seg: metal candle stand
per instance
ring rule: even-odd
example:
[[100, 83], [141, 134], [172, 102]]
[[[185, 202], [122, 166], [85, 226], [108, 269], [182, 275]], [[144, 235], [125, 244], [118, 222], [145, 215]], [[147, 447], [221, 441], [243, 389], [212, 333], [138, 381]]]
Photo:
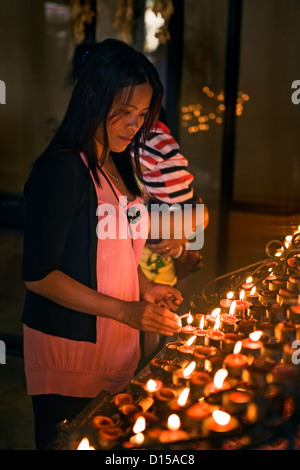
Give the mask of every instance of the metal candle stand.
[[[76, 449], [81, 439], [87, 437], [91, 445], [97, 449], [123, 449], [127, 448], [184, 450], [217, 449], [253, 449], [271, 446], [284, 439], [288, 448], [293, 449], [298, 436], [300, 419], [300, 401], [299, 397], [300, 371], [295, 388], [287, 380], [282, 384], [267, 381], [268, 371], [264, 372], [262, 364], [253, 362], [254, 372], [249, 365], [247, 372], [250, 382], [249, 392], [254, 394], [258, 414], [256, 419], [241, 418], [239, 426], [231, 431], [222, 433], [191, 430], [183, 424], [188, 433], [188, 438], [174, 442], [160, 442], [158, 436], [161, 429], [155, 421], [155, 411], [157, 411], [157, 418], [165, 420], [166, 412], [173, 413], [162, 403], [158, 406], [151, 395], [146, 395], [143, 386], [150, 378], [165, 381], [164, 385], [170, 394], [172, 370], [165, 365], [177, 365], [176, 344], [181, 341], [180, 336], [174, 335], [169, 341], [175, 349], [167, 349], [166, 344], [150, 363], [136, 375], [124, 392], [132, 396], [135, 403], [144, 415], [152, 415], [149, 427], [153, 427], [152, 438], [147, 437], [141, 444], [130, 444], [130, 438], [133, 434], [133, 417], [125, 417], [113, 403], [113, 398], [108, 392], [102, 392], [70, 423], [61, 423], [56, 441], [52, 444], [51, 449]], [[225, 298], [227, 291], [233, 291], [236, 298], [246, 278], [250, 276], [255, 279], [254, 283], [259, 293], [266, 289], [266, 279], [270, 274], [285, 281], [292, 275], [300, 274], [300, 233], [296, 232], [287, 246], [279, 240], [271, 240], [266, 247], [267, 258], [260, 261], [214, 279], [204, 286], [201, 293], [192, 296], [190, 302], [191, 314], [195, 315], [201, 312], [205, 315], [220, 306], [220, 300]], [[95, 415], [110, 416], [114, 421], [114, 425], [122, 429], [122, 437], [116, 440], [100, 439], [99, 434], [90, 424]], [[201, 398], [211, 406], [222, 404], [223, 391]], [[242, 388], [247, 390], [247, 382], [244, 388], [240, 382], [232, 385], [232, 391]], [[276, 353], [270, 346], [271, 355], [267, 362], [275, 361]], [[222, 287], [209, 293], [210, 288], [218, 284], [222, 282]], [[250, 320], [249, 311], [243, 314], [240, 320]], [[263, 412], [266, 400], [270, 410], [267, 414]], [[300, 320], [295, 329], [300, 333]], [[283, 365], [281, 357], [276, 366]], [[265, 321], [264, 317], [256, 320]], [[155, 428], [158, 434], [155, 439]]]

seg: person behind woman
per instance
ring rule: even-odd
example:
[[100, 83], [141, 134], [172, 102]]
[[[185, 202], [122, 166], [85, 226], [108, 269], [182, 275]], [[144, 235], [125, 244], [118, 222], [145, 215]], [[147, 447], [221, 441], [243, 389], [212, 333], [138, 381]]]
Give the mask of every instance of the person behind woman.
[[[167, 125], [166, 113], [165, 108], [161, 107], [159, 119], [155, 124], [147, 138], [145, 144], [141, 143], [140, 154], [140, 163], [142, 172], [141, 181], [145, 197], [151, 210], [151, 204], [163, 203], [168, 205], [179, 204], [184, 208], [186, 204], [196, 205], [202, 203], [202, 199], [197, 195], [193, 187], [194, 176], [188, 169], [188, 160], [181, 154], [180, 147]], [[189, 273], [202, 267], [202, 256], [200, 250], [185, 250], [186, 239], [179, 239], [149, 240], [143, 250], [140, 263], [142, 270], [152, 282], [176, 286], [177, 281]], [[204, 224], [202, 230], [207, 227], [209, 218], [207, 207], [204, 205]]]
[[174, 287], [150, 283], [138, 266], [141, 252], [146, 239], [111, 235], [111, 228], [129, 228], [128, 210], [140, 201], [140, 191], [135, 178], [129, 148], [136, 147], [136, 162], [138, 168], [138, 143], [151, 127], [157, 116], [161, 104], [163, 89], [156, 70], [146, 57], [118, 40], [108, 39], [93, 47], [85, 59], [71, 96], [65, 116], [47, 148], [35, 162], [24, 188], [26, 207], [22, 275], [27, 289], [23, 313], [25, 375], [28, 394], [32, 396], [35, 424], [36, 447], [43, 450], [55, 436], [57, 423], [66, 419], [70, 420], [94, 397], [103, 389], [113, 394], [123, 390], [133, 376], [140, 358], [139, 330], [169, 335], [179, 331], [181, 322], [175, 312], [182, 301], [181, 293]]

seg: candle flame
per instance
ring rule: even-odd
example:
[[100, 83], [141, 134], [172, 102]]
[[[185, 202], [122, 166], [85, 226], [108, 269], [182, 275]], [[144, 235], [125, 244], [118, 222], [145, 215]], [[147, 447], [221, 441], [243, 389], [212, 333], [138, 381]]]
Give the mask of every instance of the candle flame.
[[241, 350], [242, 344], [241, 340], [240, 342], [239, 340], [235, 345], [233, 352], [235, 354], [239, 354]]
[[140, 433], [145, 430], [146, 426], [146, 421], [144, 417], [143, 416], [139, 416], [136, 421], [133, 427], [133, 432], [136, 434]]
[[175, 414], [173, 414], [168, 417], [167, 425], [169, 430], [172, 431], [176, 431], [180, 428], [181, 422], [179, 416]]
[[190, 390], [187, 386], [181, 393], [178, 398], [177, 402], [179, 406], [185, 406], [185, 405], [187, 401]]
[[254, 295], [256, 291], [256, 286], [255, 286], [251, 289], [250, 296], [254, 296]]
[[228, 371], [225, 369], [220, 369], [215, 373], [213, 382], [215, 387], [221, 389], [223, 385], [224, 381], [228, 374]]
[[204, 315], [202, 315], [202, 316], [199, 323], [199, 329], [202, 330], [203, 330], [204, 326]]
[[258, 341], [260, 338], [263, 332], [259, 330], [258, 330], [256, 331], [255, 331], [249, 334], [249, 338], [253, 341]]
[[229, 310], [229, 314], [234, 315], [234, 313], [236, 306], [236, 301], [233, 301], [231, 305]]
[[143, 444], [144, 440], [144, 434], [141, 432], [136, 434], [135, 435], [130, 437], [130, 442], [135, 445], [139, 445]]
[[246, 283], [248, 284], [252, 283], [253, 278], [251, 276], [246, 279]]
[[218, 315], [215, 322], [213, 329], [213, 330], [217, 331], [215, 330], [219, 330], [221, 317], [222, 316]]
[[211, 314], [211, 317], [215, 318], [220, 314], [221, 310], [221, 308], [217, 308], [213, 310]]
[[186, 341], [185, 345], [187, 346], [191, 346], [194, 342], [196, 339], [196, 335], [195, 335], [191, 337]]
[[83, 438], [77, 448], [77, 450], [95, 450], [95, 449], [92, 445], [91, 447], [88, 439], [89, 438]]
[[191, 324], [193, 321], [193, 317], [189, 311], [189, 313], [187, 319], [187, 324]]
[[287, 235], [285, 238], [285, 240], [286, 242], [290, 242], [292, 239], [292, 235]]
[[154, 392], [157, 388], [157, 384], [155, 380], [151, 379], [149, 379], [146, 384], [146, 389], [150, 392]]
[[226, 297], [227, 297], [228, 300], [232, 299], [234, 297], [234, 293], [231, 291], [229, 292], [228, 292]]
[[224, 425], [224, 426], [228, 424], [230, 420], [230, 415], [227, 413], [223, 411], [219, 410], [215, 410], [212, 414], [213, 418], [216, 422], [216, 423], [220, 425]]
[[190, 376], [194, 370], [196, 366], [196, 362], [194, 361], [190, 363], [183, 371], [183, 376], [186, 378]]
[[245, 299], [244, 298], [245, 293], [243, 289], [242, 289], [240, 293], [239, 299], [241, 300]]

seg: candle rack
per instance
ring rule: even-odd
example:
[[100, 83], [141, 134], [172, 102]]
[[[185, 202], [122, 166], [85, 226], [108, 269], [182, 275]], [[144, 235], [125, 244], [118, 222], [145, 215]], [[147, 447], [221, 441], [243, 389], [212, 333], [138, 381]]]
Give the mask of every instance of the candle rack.
[[[282, 278], [286, 278], [289, 273], [299, 273], [300, 269], [300, 232], [297, 232], [293, 235], [288, 247], [280, 240], [272, 240], [267, 243], [265, 250], [267, 258], [225, 274], [211, 280], [202, 287], [201, 294], [192, 295], [190, 301], [191, 312], [195, 313], [201, 311], [205, 312], [219, 306], [220, 300], [225, 297], [227, 292], [232, 291], [236, 294], [247, 277], [256, 277], [255, 286], [262, 287], [262, 282], [271, 272], [277, 277]], [[215, 286], [219, 283], [223, 284], [219, 290], [214, 289], [212, 292], [208, 292], [210, 288]], [[223, 285], [226, 280], [227, 284]]]
[[[291, 338], [300, 339], [300, 308], [295, 313], [295, 325], [289, 320], [279, 321], [282, 311], [266, 301], [266, 308], [269, 312], [270, 318], [260, 318], [261, 322], [265, 320], [272, 333], [267, 329], [263, 330], [264, 338], [261, 343], [262, 347], [258, 356], [249, 349], [247, 355], [249, 361], [242, 375], [231, 375], [228, 371], [227, 386], [206, 394], [201, 382], [190, 383], [191, 399], [190, 403], [182, 408], [177, 405], [172, 409], [172, 393], [178, 390], [172, 374], [177, 376], [178, 370], [183, 370], [191, 360], [195, 359], [196, 369], [201, 377], [210, 376], [211, 381], [216, 363], [218, 369], [225, 366], [229, 351], [226, 347], [205, 347], [211, 355], [204, 356], [205, 346], [194, 346], [199, 354], [194, 356], [192, 352], [187, 360], [176, 349], [185, 342], [179, 334], [169, 339], [158, 354], [134, 378], [124, 391], [124, 396], [118, 397], [118, 401], [107, 392], [102, 392], [71, 422], [64, 422], [59, 426], [57, 439], [51, 444], [50, 449], [77, 449], [80, 439], [87, 437], [91, 446], [97, 449], [157, 449], [182, 450], [227, 449], [300, 448], [300, 371], [291, 362], [291, 353], [286, 352], [284, 348], [288, 346]], [[191, 314], [195, 317], [205, 315], [218, 307], [228, 291], [233, 292], [236, 299], [242, 289], [246, 278], [251, 276], [254, 284], [260, 294], [268, 289], [268, 283], [274, 279], [282, 281], [284, 285], [292, 275], [299, 283], [300, 271], [300, 233], [296, 232], [288, 243], [284, 243], [279, 240], [272, 240], [266, 246], [266, 259], [216, 278], [205, 285], [200, 294], [193, 295], [190, 300]], [[213, 409], [224, 410], [230, 413], [239, 424], [233, 428], [220, 432], [209, 429], [204, 418], [200, 423], [192, 423], [185, 410], [196, 404], [201, 409], [202, 404], [209, 407], [211, 413]], [[176, 412], [182, 419], [183, 439], [180, 433], [178, 439], [162, 442], [159, 436], [166, 431], [166, 416]], [[137, 414], [143, 415], [147, 422], [147, 429], [141, 442], [133, 434], [133, 425]], [[106, 432], [92, 425], [95, 416], [108, 417], [113, 423], [114, 430]], [[145, 386], [149, 378], [163, 386], [164, 392], [158, 401], [154, 392], [149, 392]], [[249, 406], [234, 400], [230, 393], [249, 394]], [[239, 321], [251, 321], [251, 312], [249, 308]], [[132, 413], [125, 413], [119, 405], [125, 401]], [[297, 309], [300, 290], [298, 283], [292, 298], [297, 298]], [[250, 340], [239, 331], [231, 334]], [[274, 331], [280, 338], [273, 342]], [[282, 304], [286, 312], [289, 308], [285, 306], [283, 299]], [[189, 383], [187, 378], [184, 386]]]

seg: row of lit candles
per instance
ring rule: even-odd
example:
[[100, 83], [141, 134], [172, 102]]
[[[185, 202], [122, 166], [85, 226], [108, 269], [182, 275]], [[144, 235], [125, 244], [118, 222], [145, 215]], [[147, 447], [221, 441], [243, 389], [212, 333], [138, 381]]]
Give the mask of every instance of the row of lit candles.
[[[262, 331], [254, 331], [245, 338], [236, 342], [232, 353], [225, 356], [224, 361], [224, 368], [219, 369], [215, 374], [213, 380], [203, 384], [202, 397], [198, 402], [190, 406], [190, 415], [199, 414], [204, 416], [203, 427], [206, 433], [222, 433], [234, 430], [239, 424], [237, 418], [220, 409], [214, 409], [211, 413], [207, 407], [201, 400], [214, 394], [231, 388], [231, 384], [226, 381], [228, 374], [236, 378], [241, 378], [242, 370], [253, 361], [255, 357], [259, 356], [263, 345], [261, 339]], [[187, 325], [181, 328], [181, 332], [188, 338], [182, 347], [178, 346], [178, 350], [181, 354], [193, 352], [193, 342], [200, 337], [205, 338], [207, 345], [219, 348], [224, 335], [220, 328], [221, 323], [235, 324], [237, 320], [236, 311], [240, 319], [245, 317], [245, 313], [251, 304], [258, 302], [259, 296], [252, 278], [248, 277], [242, 285], [238, 300], [234, 300], [234, 292], [228, 292], [226, 299], [221, 299], [220, 306], [207, 315], [199, 315], [199, 328], [192, 326], [194, 319], [190, 312], [180, 318], [187, 317]], [[186, 385], [181, 391], [175, 402], [175, 411], [185, 409], [190, 392], [190, 381], [193, 376], [196, 366], [196, 361], [191, 361], [185, 368], [174, 369], [175, 384]], [[179, 413], [170, 413], [166, 422], [167, 429], [159, 430], [158, 439], [162, 442], [171, 442], [188, 439], [188, 433], [180, 428], [182, 424]], [[138, 447], [144, 445], [147, 422], [144, 416], [138, 416], [132, 428], [132, 435], [129, 440], [129, 445]], [[148, 396], [152, 397], [164, 387], [162, 381], [155, 379], [149, 379], [144, 386], [144, 390]], [[243, 390], [235, 390], [236, 400], [242, 402], [251, 398], [251, 394]], [[77, 450], [94, 450], [95, 448], [91, 446], [88, 438], [84, 437], [78, 446]], [[292, 312], [297, 318], [296, 324], [300, 323], [300, 294], [297, 305], [292, 305]], [[300, 224], [296, 232], [285, 237], [284, 246], [289, 249], [294, 234], [300, 232]], [[271, 281], [277, 278], [271, 274], [266, 278]], [[276, 256], [281, 257], [283, 249], [277, 251]], [[205, 320], [208, 329], [203, 328]], [[295, 284], [297, 292], [299, 284]], [[242, 348], [247, 355], [241, 353]], [[200, 344], [205, 344], [205, 342], [200, 340]]]

